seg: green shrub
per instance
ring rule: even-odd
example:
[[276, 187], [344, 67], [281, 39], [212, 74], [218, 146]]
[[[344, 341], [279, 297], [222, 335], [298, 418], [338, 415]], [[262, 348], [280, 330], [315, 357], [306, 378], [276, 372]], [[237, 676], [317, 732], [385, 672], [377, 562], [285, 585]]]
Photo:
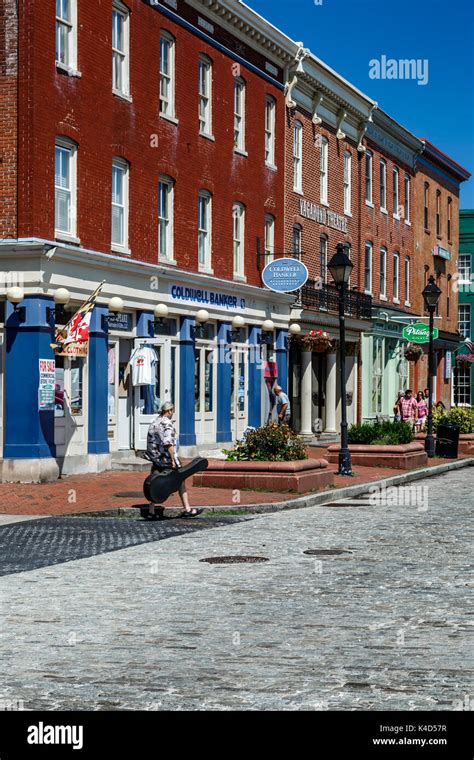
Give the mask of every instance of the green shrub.
[[414, 435], [411, 426], [407, 423], [403, 422], [383, 421], [384, 422], [367, 423], [356, 425], [352, 425], [349, 430], [349, 444], [364, 444], [369, 445], [373, 444], [394, 445], [409, 443], [414, 440]]
[[298, 435], [287, 425], [280, 425], [272, 423], [250, 431], [236, 445], [234, 450], [223, 450], [229, 461], [291, 461], [307, 459], [305, 447]]

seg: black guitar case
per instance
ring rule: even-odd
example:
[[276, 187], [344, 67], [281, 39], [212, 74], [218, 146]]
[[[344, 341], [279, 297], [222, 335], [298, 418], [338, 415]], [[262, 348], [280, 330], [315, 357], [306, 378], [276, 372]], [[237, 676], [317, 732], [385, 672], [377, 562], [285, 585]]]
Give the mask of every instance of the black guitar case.
[[145, 498], [149, 501], [155, 504], [159, 504], [165, 501], [174, 493], [178, 491], [183, 482], [188, 478], [197, 473], [207, 469], [208, 465], [208, 460], [200, 457], [197, 457], [188, 464], [179, 468], [153, 472], [145, 479], [143, 487]]

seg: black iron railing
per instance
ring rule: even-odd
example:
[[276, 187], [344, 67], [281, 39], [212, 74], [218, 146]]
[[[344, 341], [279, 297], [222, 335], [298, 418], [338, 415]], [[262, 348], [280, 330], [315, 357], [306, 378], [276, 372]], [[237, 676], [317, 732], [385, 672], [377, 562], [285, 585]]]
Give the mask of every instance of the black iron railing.
[[[302, 289], [302, 298], [303, 306], [308, 309], [321, 310], [325, 310], [329, 312], [338, 312], [339, 306], [339, 297], [337, 289], [334, 285], [326, 284], [321, 285], [318, 281], [308, 280], [306, 284]], [[372, 297], [352, 290], [346, 291], [345, 302], [345, 311], [346, 315], [359, 319], [370, 319], [372, 315]]]

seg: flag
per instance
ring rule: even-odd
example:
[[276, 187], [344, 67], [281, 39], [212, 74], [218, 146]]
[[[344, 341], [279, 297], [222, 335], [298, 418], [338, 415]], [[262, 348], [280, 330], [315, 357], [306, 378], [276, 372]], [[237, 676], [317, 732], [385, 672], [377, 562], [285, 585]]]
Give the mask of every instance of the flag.
[[87, 356], [89, 336], [89, 331], [92, 311], [105, 281], [103, 281], [83, 304], [64, 327], [56, 330], [55, 341], [51, 346], [59, 356], [71, 356], [82, 357]]

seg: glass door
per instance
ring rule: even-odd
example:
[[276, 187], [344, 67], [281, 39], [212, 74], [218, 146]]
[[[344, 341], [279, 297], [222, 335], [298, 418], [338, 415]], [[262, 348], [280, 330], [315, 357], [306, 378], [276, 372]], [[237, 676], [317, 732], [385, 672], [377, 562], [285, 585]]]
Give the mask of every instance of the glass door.
[[134, 391], [134, 450], [146, 450], [147, 444], [147, 436], [149, 427], [158, 414], [161, 406], [165, 401], [172, 401], [172, 390], [176, 381], [172, 377], [171, 338], [159, 337], [161, 338], [136, 339], [134, 343], [134, 350], [130, 359], [130, 377]]
[[216, 393], [216, 349], [212, 344], [197, 345], [195, 352], [195, 420], [197, 444], [215, 442], [216, 432], [216, 408], [217, 404]]
[[234, 441], [242, 438], [245, 430], [248, 425], [248, 352], [246, 348], [234, 348], [232, 355], [231, 370], [231, 427]]

